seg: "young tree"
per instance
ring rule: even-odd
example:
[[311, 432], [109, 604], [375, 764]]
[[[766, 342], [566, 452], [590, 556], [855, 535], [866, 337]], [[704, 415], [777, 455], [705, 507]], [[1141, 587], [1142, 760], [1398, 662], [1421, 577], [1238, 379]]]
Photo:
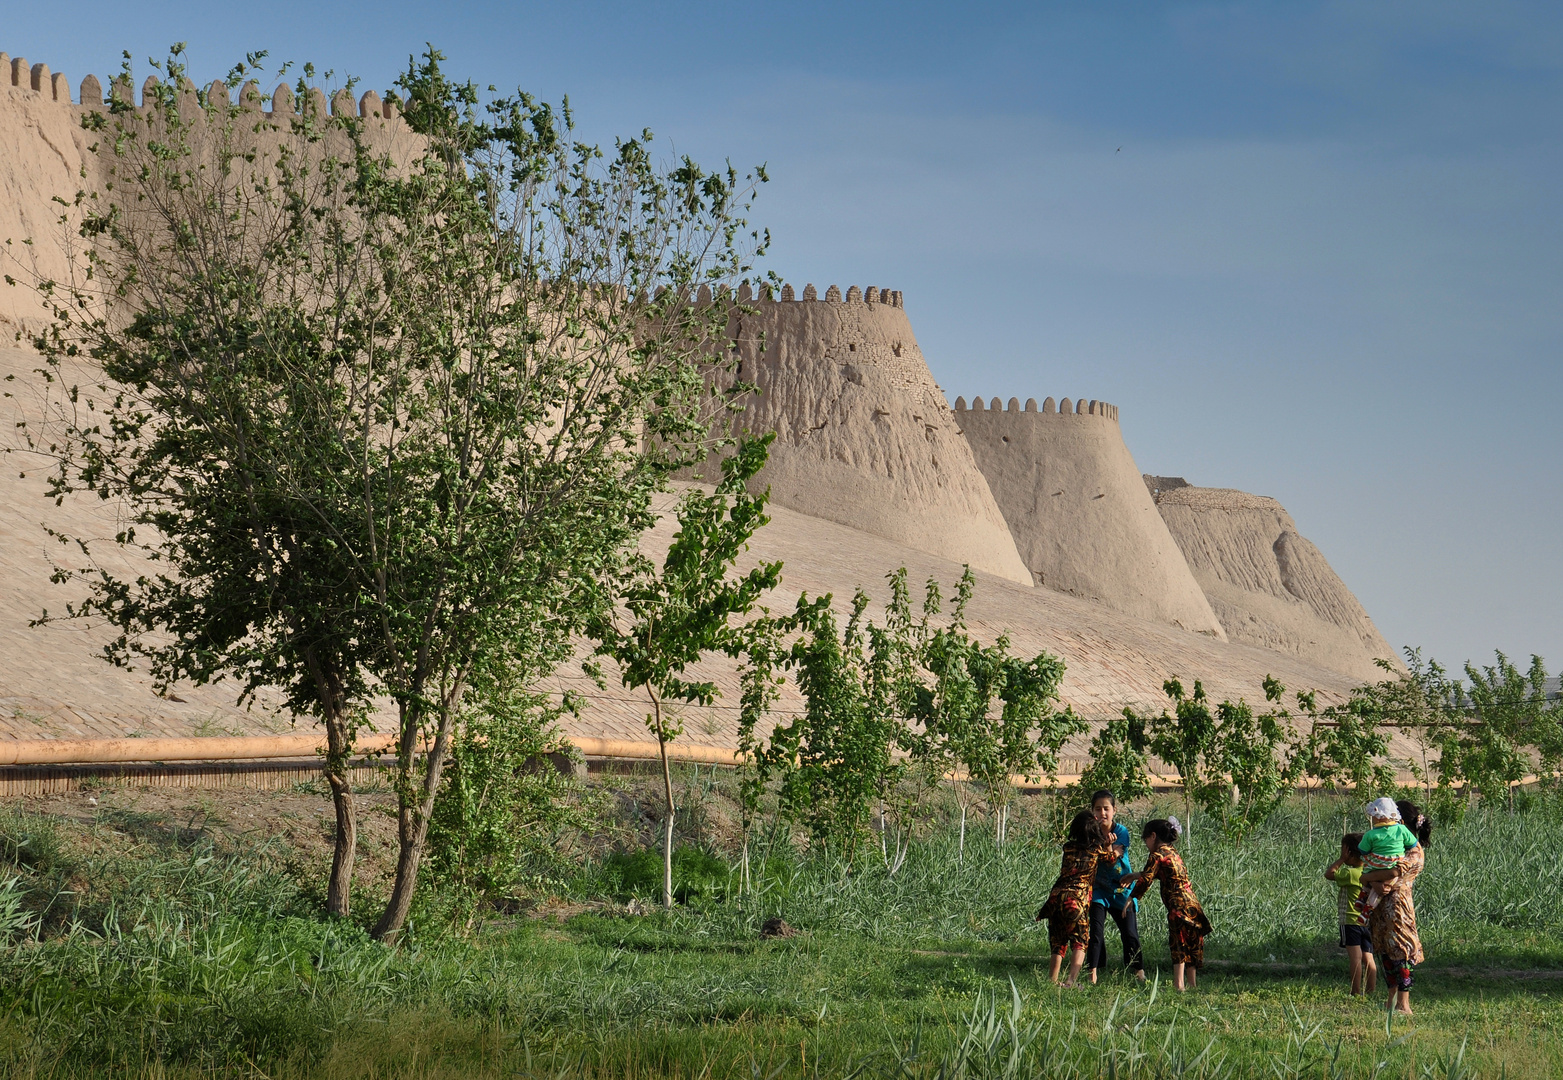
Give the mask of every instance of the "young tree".
[[[649, 500], [668, 474], [707, 455], [707, 377], [729, 364], [721, 343], [727, 312], [683, 301], [695, 283], [735, 278], [765, 241], [741, 224], [755, 178], [654, 164], [646, 136], [618, 142], [611, 156], [576, 139], [570, 117], [522, 94], [481, 104], [474, 86], [449, 82], [432, 50], [400, 79], [416, 152], [391, 161], [356, 117], [256, 112], [185, 92], [176, 57], [157, 109], [144, 117], [117, 100], [100, 137], [116, 178], [83, 229], [94, 248], [89, 281], [40, 284], [57, 301], [55, 326], [38, 341], [53, 375], [71, 388], [35, 444], [56, 457], [55, 495], [89, 491], [122, 503], [132, 524], [115, 539], [162, 563], [163, 572], [126, 578], [87, 558], [77, 571], [93, 591], [70, 615], [101, 618], [120, 629], [111, 659], [146, 658], [159, 684], [238, 677], [248, 694], [279, 686], [293, 708], [323, 720], [338, 828], [328, 907], [347, 914], [355, 823], [345, 764], [376, 695], [395, 707], [399, 847], [395, 884], [374, 935], [392, 939], [405, 922], [447, 756], [475, 683], [552, 670], [634, 569], [633, 542], [654, 520]], [[99, 368], [84, 385], [65, 376], [83, 355]]]
[[[917, 627], [913, 654], [918, 675], [926, 671], [926, 683], [914, 676], [908, 684], [906, 711], [924, 732], [917, 745], [921, 757], [944, 764], [953, 775], [962, 772], [981, 787], [993, 814], [996, 845], [1004, 843], [1009, 806], [1014, 798], [1013, 776], [1056, 777], [1059, 751], [1067, 740], [1087, 727], [1070, 709], [1056, 709], [1065, 663], [1044, 652], [1028, 660], [1010, 655], [1007, 636], [986, 647], [965, 631], [964, 614], [976, 581], [968, 568], [959, 584], [950, 625], [929, 631], [927, 618], [938, 611], [936, 583], [930, 582], [923, 620]], [[904, 608], [904, 588], [898, 594]]]
[[1248, 703], [1223, 701], [1217, 706], [1215, 735], [1206, 756], [1205, 775], [1197, 789], [1201, 807], [1216, 820], [1229, 838], [1240, 840], [1274, 813], [1295, 783], [1291, 761], [1283, 761], [1280, 750], [1294, 738], [1290, 714], [1284, 709], [1276, 709], [1286, 688], [1268, 675], [1263, 683], [1265, 696], [1272, 708], [1256, 716]]
[[1439, 769], [1461, 777], [1486, 803], [1502, 801], [1513, 810], [1515, 787], [1529, 775], [1543, 770], [1543, 758], [1554, 769], [1558, 745], [1558, 710], [1547, 700], [1545, 664], [1539, 656], [1532, 656], [1528, 669], [1522, 671], [1499, 651], [1494, 665], [1465, 665], [1468, 687], [1454, 684], [1451, 721], [1445, 724]]
[[[904, 567], [887, 575], [891, 594], [882, 626], [866, 618], [870, 598], [859, 589], [846, 627], [840, 631], [827, 597], [812, 602], [803, 596], [789, 617], [760, 621], [748, 669], [757, 709], [744, 711], [741, 744], [755, 768], [744, 781], [746, 805], [756, 806], [767, 781], [778, 780], [782, 813], [805, 824], [816, 842], [839, 849], [850, 859], [876, 806], [904, 810], [900, 782], [914, 764], [938, 776], [960, 774], [981, 786], [995, 812], [996, 841], [1003, 842], [1004, 810], [1013, 795], [1012, 775], [1056, 774], [1058, 750], [1085, 725], [1071, 711], [1055, 709], [1064, 663], [1044, 653], [1027, 660], [1010, 655], [1007, 637], [984, 647], [965, 631], [964, 612], [976, 581], [969, 570], [962, 577], [950, 623], [938, 628], [932, 620], [941, 610], [942, 594], [937, 581], [928, 581], [920, 617], [914, 615]], [[791, 669], [808, 706], [804, 714], [774, 728], [767, 743], [754, 735], [764, 705], [773, 699], [778, 669]]]
[[1148, 797], [1154, 792], [1147, 770], [1147, 739], [1144, 720], [1126, 708], [1121, 719], [1106, 722], [1094, 737], [1089, 748], [1090, 764], [1077, 781], [1074, 789], [1082, 797], [1103, 788], [1113, 791], [1120, 804]]
[[560, 718], [578, 708], [580, 702], [532, 690], [524, 672], [484, 670], [480, 667], [473, 675], [451, 742], [449, 757], [431, 813], [427, 840], [431, 875], [460, 905], [470, 927], [481, 902], [499, 902], [515, 884], [527, 861], [550, 858], [559, 829], [580, 820], [570, 801], [572, 778], [553, 766], [551, 759], [573, 752], [557, 723]]
[[691, 681], [685, 676], [689, 666], [717, 652], [740, 656], [747, 638], [743, 628], [732, 624], [732, 617], [750, 615], [762, 593], [778, 583], [782, 563], [764, 563], [733, 580], [730, 572], [756, 530], [770, 520], [763, 512], [769, 494], [750, 495], [746, 484], [764, 467], [774, 432], [761, 437], [741, 439], [735, 454], [722, 461], [722, 479], [712, 494], [695, 487], [683, 496], [678, 511], [679, 527], [660, 572], [646, 559], [637, 557], [634, 576], [620, 594], [627, 625], [610, 615], [594, 622], [589, 631], [599, 643], [596, 654], [616, 660], [623, 685], [644, 691], [652, 708], [645, 721], [658, 742], [664, 785], [664, 904], [671, 909], [674, 903], [672, 875], [676, 810], [666, 745], [681, 734], [682, 724], [665, 706], [671, 700], [709, 706], [719, 694], [711, 681]]
[[1159, 758], [1176, 769], [1180, 779], [1185, 810], [1185, 826], [1191, 826], [1192, 806], [1202, 783], [1206, 781], [1206, 760], [1217, 735], [1217, 725], [1201, 682], [1196, 679], [1192, 694], [1187, 696], [1180, 680], [1174, 678], [1164, 681], [1164, 692], [1173, 702], [1174, 710], [1171, 716], [1165, 711], [1147, 725], [1151, 734], [1150, 749]]
[[865, 617], [870, 601], [866, 593], [858, 589], [846, 627], [840, 627], [827, 597], [812, 601], [803, 595], [781, 629], [796, 635], [782, 664], [791, 670], [807, 705], [802, 714], [774, 727], [758, 762], [761, 781], [777, 779], [780, 807], [786, 818], [804, 823], [815, 842], [852, 860], [868, 828], [873, 808], [891, 799], [907, 765], [897, 754], [910, 748], [910, 736], [896, 702], [886, 650], [887, 634], [869, 634]]

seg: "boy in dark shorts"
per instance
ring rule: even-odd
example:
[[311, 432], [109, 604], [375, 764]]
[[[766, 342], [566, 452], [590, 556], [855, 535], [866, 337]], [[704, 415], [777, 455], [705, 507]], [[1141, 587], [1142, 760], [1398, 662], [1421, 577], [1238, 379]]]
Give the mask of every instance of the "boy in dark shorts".
[[1363, 886], [1364, 859], [1359, 849], [1363, 833], [1350, 833], [1342, 837], [1340, 856], [1325, 872], [1325, 878], [1337, 885], [1340, 947], [1346, 950], [1350, 966], [1351, 994], [1374, 993], [1376, 985], [1376, 968], [1368, 925], [1359, 907]]

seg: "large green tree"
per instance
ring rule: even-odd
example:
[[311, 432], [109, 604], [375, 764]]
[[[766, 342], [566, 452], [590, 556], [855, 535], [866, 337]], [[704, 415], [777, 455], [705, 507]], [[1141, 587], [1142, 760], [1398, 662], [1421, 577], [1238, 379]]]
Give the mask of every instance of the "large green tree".
[[38, 342], [63, 393], [34, 442], [56, 458], [55, 494], [91, 492], [123, 504], [129, 524], [115, 539], [154, 560], [155, 572], [130, 576], [108, 569], [89, 548], [61, 575], [86, 580], [91, 594], [69, 612], [119, 627], [111, 659], [147, 661], [160, 683], [238, 678], [246, 695], [280, 687], [291, 707], [324, 723], [338, 829], [328, 906], [347, 914], [356, 818], [346, 762], [377, 701], [389, 701], [396, 734], [399, 853], [393, 893], [374, 933], [393, 938], [407, 917], [442, 771], [461, 722], [484, 687], [515, 688], [566, 658], [575, 635], [611, 606], [664, 477], [709, 452], [706, 384], [726, 363], [725, 310], [686, 302], [694, 287], [738, 278], [765, 241], [742, 224], [743, 208], [763, 174], [707, 173], [686, 159], [659, 166], [647, 132], [604, 151], [577, 138], [569, 113], [520, 94], [484, 100], [472, 84], [449, 81], [432, 49], [398, 83], [410, 135], [393, 156], [376, 122], [311, 110], [301, 81], [298, 111], [253, 112], [187, 86], [176, 54], [147, 116], [118, 101], [99, 132], [113, 183], [86, 195], [92, 278], [39, 284], [56, 302], [56, 323]]

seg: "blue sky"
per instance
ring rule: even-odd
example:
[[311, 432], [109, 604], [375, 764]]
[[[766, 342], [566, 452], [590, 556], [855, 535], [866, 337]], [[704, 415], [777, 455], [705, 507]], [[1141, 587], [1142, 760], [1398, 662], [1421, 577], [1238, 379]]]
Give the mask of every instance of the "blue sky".
[[0, 47], [69, 74], [111, 74], [125, 48], [139, 64], [186, 40], [197, 76], [218, 77], [248, 49], [315, 63], [383, 88], [426, 41], [446, 52], [453, 73], [555, 99], [569, 93], [585, 135], [601, 141], [650, 126], [667, 147], [708, 161], [767, 162], [772, 178], [755, 215], [776, 237], [769, 265], [789, 281], [899, 287], [934, 374], [951, 396], [1088, 396], [1118, 403], [1127, 442], [1142, 470], [1277, 496], [1356, 592], [1393, 645], [1419, 645], [1447, 663], [1537, 652], [1563, 665], [1563, 499], [1556, 470], [1563, 461], [1563, 199], [1563, 7], [1497, 3], [1100, 4], [410, 4], [172, 4], [20, 5], [6, 16]]

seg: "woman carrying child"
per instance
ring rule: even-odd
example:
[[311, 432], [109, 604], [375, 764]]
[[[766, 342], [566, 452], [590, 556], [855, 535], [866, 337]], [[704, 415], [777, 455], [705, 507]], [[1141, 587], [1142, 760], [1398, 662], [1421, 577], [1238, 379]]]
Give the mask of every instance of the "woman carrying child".
[[1167, 911], [1170, 949], [1175, 987], [1180, 992], [1197, 986], [1197, 972], [1203, 965], [1203, 939], [1213, 928], [1196, 898], [1185, 866], [1174, 845], [1183, 831], [1176, 817], [1148, 821], [1141, 832], [1150, 857], [1143, 873], [1124, 880], [1136, 882], [1132, 895], [1136, 899], [1147, 891], [1151, 881], [1159, 881], [1163, 901]]
[[1362, 881], [1363, 889], [1358, 908], [1364, 917], [1375, 907], [1384, 894], [1384, 884], [1394, 879], [1399, 865], [1409, 851], [1415, 849], [1419, 843], [1416, 834], [1406, 827], [1395, 801], [1387, 797], [1381, 797], [1368, 805], [1366, 810], [1371, 826], [1358, 844], [1364, 870]]
[[1371, 877], [1382, 877], [1382, 900], [1370, 911], [1368, 923], [1373, 945], [1390, 988], [1387, 1008], [1408, 1016], [1412, 1014], [1410, 999], [1413, 967], [1423, 961], [1424, 955], [1419, 937], [1413, 893], [1414, 881], [1424, 867], [1426, 845], [1432, 832], [1432, 823], [1415, 803], [1400, 801], [1395, 806], [1397, 818], [1414, 830], [1418, 843], [1406, 852], [1394, 869], [1364, 873], [1364, 883]]
[[1058, 984], [1065, 951], [1072, 951], [1070, 969], [1065, 987], [1071, 988], [1076, 985], [1089, 939], [1092, 885], [1099, 862], [1112, 862], [1116, 857], [1108, 835], [1089, 810], [1078, 813], [1072, 820], [1063, 849], [1060, 873], [1051, 889], [1047, 900], [1037, 914], [1037, 920], [1047, 920], [1051, 955], [1050, 980]]

